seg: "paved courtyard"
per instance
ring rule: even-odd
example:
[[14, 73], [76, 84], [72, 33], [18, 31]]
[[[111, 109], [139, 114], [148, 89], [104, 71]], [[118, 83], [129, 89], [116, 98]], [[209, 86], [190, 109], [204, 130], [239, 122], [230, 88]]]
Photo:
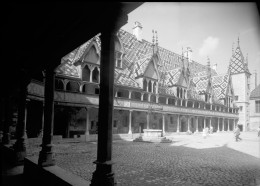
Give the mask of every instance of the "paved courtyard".
[[[243, 132], [241, 136], [243, 140], [235, 143], [233, 133], [215, 133], [203, 139], [201, 135], [174, 135], [167, 138], [173, 138], [173, 143], [145, 143], [122, 140], [113, 141], [113, 160], [115, 161], [114, 170], [118, 185], [140, 186], [157, 185], [161, 186], [184, 185], [190, 186], [203, 185], [214, 185], [233, 186], [260, 185], [260, 139], [256, 137], [256, 132], [247, 133]], [[56, 164], [64, 169], [69, 171], [85, 179], [90, 181], [95, 168], [93, 163], [96, 159], [97, 146], [96, 142], [90, 142], [86, 143], [73, 140], [64, 140], [61, 142], [56, 143], [54, 148], [55, 154]], [[40, 148], [39, 144], [29, 145], [28, 156], [38, 156]]]

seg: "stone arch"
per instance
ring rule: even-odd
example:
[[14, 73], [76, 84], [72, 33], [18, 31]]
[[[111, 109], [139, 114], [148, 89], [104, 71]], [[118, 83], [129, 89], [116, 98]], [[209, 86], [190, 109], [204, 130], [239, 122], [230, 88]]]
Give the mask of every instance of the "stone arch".
[[150, 80], [148, 83], [148, 92], [152, 92], [152, 82]]
[[82, 81], [88, 81], [89, 83], [90, 79], [90, 70], [88, 66], [89, 65], [85, 65], [82, 69]]
[[72, 92], [79, 92], [79, 84], [77, 82], [73, 81], [68, 81], [67, 85], [66, 86], [66, 90]]
[[180, 119], [180, 124], [179, 128], [180, 126], [179, 131], [182, 132], [187, 132], [188, 128], [188, 120], [187, 116], [181, 116]]
[[98, 67], [95, 67], [92, 73], [92, 82], [99, 83], [99, 72]]
[[60, 79], [55, 79], [55, 89], [60, 90], [64, 90], [64, 84], [62, 80]]
[[143, 81], [143, 90], [146, 91], [147, 89], [147, 82], [145, 78]]

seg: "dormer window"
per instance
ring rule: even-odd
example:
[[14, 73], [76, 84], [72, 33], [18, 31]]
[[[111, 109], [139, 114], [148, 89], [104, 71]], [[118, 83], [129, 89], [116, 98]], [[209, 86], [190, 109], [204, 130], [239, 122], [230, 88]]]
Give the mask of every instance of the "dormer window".
[[115, 59], [116, 57], [115, 66], [118, 68], [122, 68], [123, 64], [122, 65], [123, 61], [122, 63], [123, 59], [122, 61], [123, 55], [123, 53], [116, 51], [116, 55]]

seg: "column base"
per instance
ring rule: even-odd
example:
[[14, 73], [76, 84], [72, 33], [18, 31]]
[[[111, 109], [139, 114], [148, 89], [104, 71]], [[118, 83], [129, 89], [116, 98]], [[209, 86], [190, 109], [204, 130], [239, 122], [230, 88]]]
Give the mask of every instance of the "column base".
[[44, 167], [51, 166], [55, 165], [55, 161], [53, 157], [52, 146], [53, 145], [44, 145], [43, 144], [42, 149], [39, 154], [38, 165]]
[[132, 134], [132, 131], [129, 131], [128, 134]]
[[15, 164], [20, 165], [18, 164], [23, 164], [24, 158], [25, 158], [27, 154], [26, 149], [26, 140], [23, 138], [19, 138], [21, 139], [17, 139], [17, 140], [13, 146], [15, 157]]
[[96, 170], [93, 174], [90, 186], [102, 186], [100, 185], [108, 186], [112, 186], [116, 185], [116, 183], [113, 171], [112, 170], [112, 164], [114, 164], [110, 161], [100, 163], [102, 162], [99, 162], [95, 161], [94, 163], [96, 164]]

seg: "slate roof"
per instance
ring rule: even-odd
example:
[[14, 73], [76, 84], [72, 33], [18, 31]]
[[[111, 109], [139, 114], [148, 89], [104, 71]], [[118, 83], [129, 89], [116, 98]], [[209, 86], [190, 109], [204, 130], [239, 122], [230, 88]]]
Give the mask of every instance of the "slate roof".
[[[135, 36], [123, 30], [119, 30], [118, 36], [121, 41], [125, 52], [123, 60], [123, 69], [117, 68], [115, 70], [115, 84], [125, 86], [142, 89], [142, 88], [136, 80], [139, 77], [143, 75], [145, 70], [153, 55], [153, 44], [143, 39], [142, 42], [138, 41]], [[182, 60], [182, 56], [158, 46], [158, 54], [159, 60], [157, 64], [160, 78], [159, 87], [159, 93], [164, 94], [170, 94], [172, 95], [174, 91], [174, 87], [178, 82], [181, 76], [182, 68], [182, 64], [188, 64], [187, 57]], [[80, 78], [80, 65], [73, 65], [77, 62], [82, 60], [84, 54], [91, 42], [96, 42], [98, 46], [98, 50], [102, 49], [101, 48], [100, 33], [70, 53], [65, 56], [61, 59], [61, 64], [56, 68], [56, 72], [59, 74], [76, 78]], [[201, 96], [195, 93], [203, 93], [206, 91], [208, 79], [206, 78], [207, 66], [198, 63], [192, 60], [189, 65], [190, 74], [196, 87], [191, 96], [195, 99], [201, 99]], [[219, 98], [222, 96], [223, 91], [220, 87], [226, 88], [224, 79], [213, 77], [217, 75], [215, 70], [211, 69], [212, 79], [215, 83], [213, 87], [217, 91], [215, 91]]]
[[250, 97], [250, 99], [257, 99], [255, 98], [260, 99], [260, 84], [251, 92]]
[[229, 69], [230, 73], [233, 74], [241, 73], [246, 72], [250, 73], [248, 69], [248, 67], [245, 60], [240, 47], [238, 42], [238, 45], [235, 51], [230, 60]]

